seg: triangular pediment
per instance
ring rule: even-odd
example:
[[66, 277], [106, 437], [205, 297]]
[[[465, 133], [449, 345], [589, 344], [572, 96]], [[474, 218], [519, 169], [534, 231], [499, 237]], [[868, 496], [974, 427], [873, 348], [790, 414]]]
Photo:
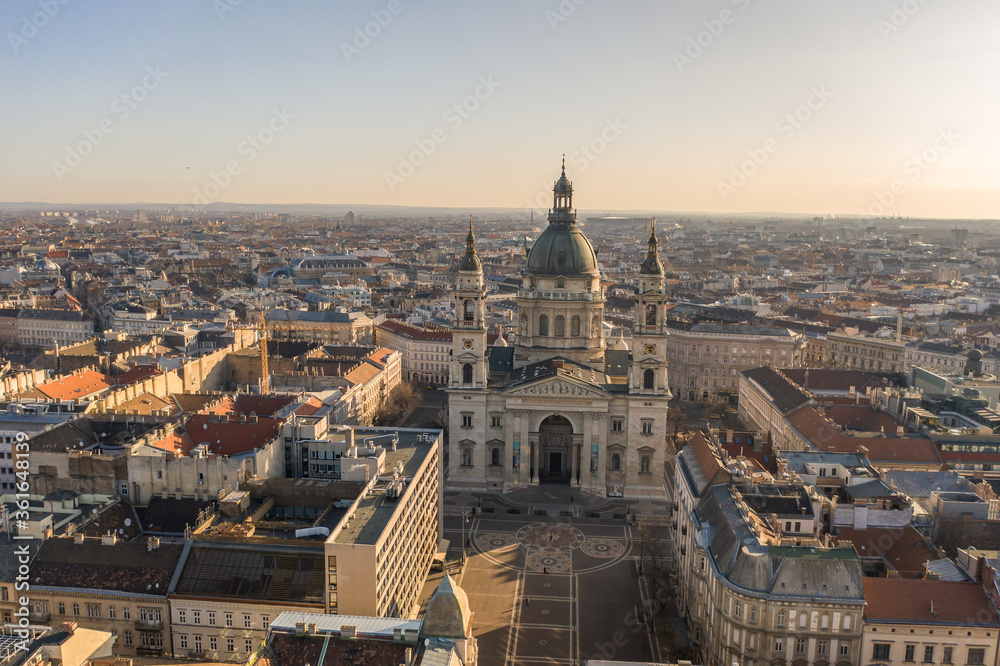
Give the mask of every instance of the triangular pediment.
[[600, 387], [573, 379], [558, 376], [541, 379], [533, 382], [520, 384], [505, 391], [505, 395], [531, 397], [538, 396], [571, 398], [575, 397], [596, 398], [609, 398], [609, 393]]

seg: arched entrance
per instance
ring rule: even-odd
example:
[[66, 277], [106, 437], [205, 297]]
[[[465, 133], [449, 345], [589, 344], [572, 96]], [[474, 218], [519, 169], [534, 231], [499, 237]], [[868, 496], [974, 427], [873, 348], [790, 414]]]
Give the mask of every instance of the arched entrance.
[[570, 453], [573, 440], [573, 428], [571, 422], [565, 417], [558, 415], [551, 415], [542, 421], [539, 427], [539, 444], [541, 456], [539, 462], [539, 480], [544, 483], [570, 483], [571, 477], [571, 464]]

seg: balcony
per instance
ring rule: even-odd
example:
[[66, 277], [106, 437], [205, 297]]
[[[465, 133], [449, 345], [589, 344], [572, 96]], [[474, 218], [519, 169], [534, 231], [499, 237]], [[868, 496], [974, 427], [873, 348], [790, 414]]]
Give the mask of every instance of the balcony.
[[149, 619], [145, 620], [135, 620], [134, 625], [135, 629], [141, 631], [159, 631], [163, 629], [163, 624], [162, 620], [153, 620]]
[[45, 623], [49, 622], [51, 616], [48, 612], [40, 613], [33, 612], [29, 615], [29, 619], [31, 623]]
[[562, 291], [524, 290], [519, 290], [516, 297], [520, 299], [539, 300], [576, 301], [593, 301], [604, 298], [604, 294], [600, 292], [594, 292], [578, 293]]

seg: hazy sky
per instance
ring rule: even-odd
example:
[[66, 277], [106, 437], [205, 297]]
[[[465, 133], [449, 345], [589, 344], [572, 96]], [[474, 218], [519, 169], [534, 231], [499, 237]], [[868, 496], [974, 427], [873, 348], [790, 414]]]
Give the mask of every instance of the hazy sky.
[[625, 0], [384, 1], [138, 0], [7, 0], [0, 5], [0, 128], [0, 201], [127, 202], [362, 203], [469, 207], [546, 205], [564, 151], [580, 209], [882, 214], [1000, 218], [1000, 3], [995, 0], [709, 0], [629, 2]]

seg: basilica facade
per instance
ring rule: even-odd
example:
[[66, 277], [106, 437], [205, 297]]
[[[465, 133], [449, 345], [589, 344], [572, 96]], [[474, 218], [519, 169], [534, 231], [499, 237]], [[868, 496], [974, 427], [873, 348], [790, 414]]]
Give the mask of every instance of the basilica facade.
[[605, 299], [595, 249], [577, 225], [572, 186], [564, 170], [554, 186], [554, 199], [547, 227], [530, 248], [517, 297], [518, 333], [510, 345], [501, 336], [493, 346], [487, 346], [484, 275], [471, 224], [453, 295], [455, 308], [449, 392], [449, 487], [504, 492], [541, 483], [562, 483], [606, 497], [662, 498], [668, 400], [666, 302], [664, 271], [658, 255], [654, 228], [644, 260], [637, 264], [638, 282], [632, 340], [607, 344], [601, 332]]

